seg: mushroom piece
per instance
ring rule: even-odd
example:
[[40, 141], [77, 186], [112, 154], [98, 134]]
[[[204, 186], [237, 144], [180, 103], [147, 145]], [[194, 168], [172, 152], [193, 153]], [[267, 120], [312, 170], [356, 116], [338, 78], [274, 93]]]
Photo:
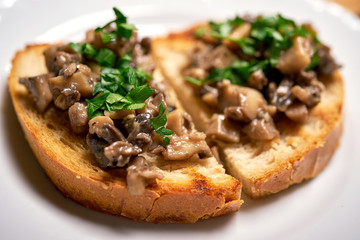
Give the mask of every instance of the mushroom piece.
[[242, 130], [251, 138], [259, 140], [270, 140], [280, 135], [279, 134], [279, 133], [275, 126], [273, 121], [271, 117], [268, 113], [264, 113], [266, 114], [260, 118], [253, 119], [249, 124], [245, 126]]
[[193, 156], [193, 155], [198, 154], [200, 158], [204, 158], [212, 156], [211, 151], [205, 140], [206, 136], [204, 133], [196, 132], [198, 131], [194, 130], [189, 133], [179, 136], [174, 134], [174, 135], [169, 136], [171, 142], [166, 146], [166, 150], [162, 153], [166, 161], [167, 160], [186, 160]]
[[284, 78], [280, 83], [275, 92], [272, 99], [271, 98], [271, 103], [276, 106], [276, 107], [279, 111], [284, 112], [287, 108], [287, 107], [291, 105], [293, 101], [293, 98], [291, 88], [294, 84], [295, 83], [291, 80], [287, 78]]
[[20, 83], [25, 85], [25, 86], [32, 95], [34, 99], [37, 109], [41, 112], [43, 112], [52, 100], [53, 97], [49, 87], [48, 80], [49, 76], [48, 74], [44, 74], [35, 77], [21, 78], [19, 80]]
[[129, 191], [132, 195], [142, 195], [145, 191], [145, 187], [149, 184], [155, 184], [156, 182], [156, 178], [160, 180], [164, 178], [164, 176], [159, 170], [154, 167], [149, 165], [145, 158], [141, 156], [136, 156], [132, 161], [127, 168], [127, 184]]
[[129, 143], [124, 141], [117, 141], [111, 144], [111, 145], [104, 148], [104, 154], [109, 161], [107, 164], [107, 167], [123, 167], [129, 162], [132, 157], [137, 155], [141, 153], [142, 151], [140, 148]]
[[76, 72], [71, 75], [70, 77], [66, 78], [62, 75], [56, 76], [58, 77], [49, 78], [49, 85], [55, 99], [61, 94], [64, 89], [72, 89], [77, 91], [80, 93], [81, 97], [88, 98], [92, 97], [93, 88], [96, 81], [98, 77], [98, 75], [91, 72], [91, 69], [87, 66], [82, 64], [78, 64]]
[[[151, 75], [153, 72], [155, 68], [155, 64], [151, 54], [145, 54], [145, 50], [143, 48], [141, 44], [136, 44], [133, 49], [132, 52], [132, 57], [136, 67], [143, 69], [145, 72]], [[150, 46], [151, 46], [151, 41], [149, 42]]]
[[225, 116], [229, 118], [234, 120], [247, 122], [250, 121], [256, 117], [258, 109], [267, 104], [262, 94], [258, 91], [252, 88], [245, 87], [241, 87], [236, 85], [231, 84], [228, 80], [226, 80], [217, 84], [219, 92], [219, 102], [220, 110], [224, 112]]
[[208, 84], [204, 84], [201, 89], [201, 93], [203, 94], [201, 98], [203, 102], [209, 106], [209, 107], [213, 107], [218, 108], [218, 89], [214, 87], [209, 86]]
[[310, 36], [305, 38], [298, 36], [293, 41], [293, 45], [288, 49], [282, 52], [278, 62], [276, 66], [283, 74], [292, 74], [297, 73], [305, 69], [309, 65], [311, 61], [311, 57], [313, 53], [313, 44]]
[[89, 119], [88, 121], [87, 107], [86, 103], [77, 102], [69, 108], [68, 113], [71, 127], [74, 132], [79, 134], [83, 134], [87, 132], [89, 127], [88, 125]]
[[334, 71], [341, 67], [342, 66], [336, 63], [334, 58], [332, 57], [330, 53], [330, 49], [328, 46], [321, 44], [318, 49], [318, 55], [320, 60], [319, 65], [319, 71], [327, 75], [331, 75]]
[[183, 134], [184, 130], [184, 119], [180, 111], [173, 111], [167, 115], [167, 128], [173, 131], [176, 135], [180, 136]]
[[206, 56], [206, 61], [210, 64], [210, 68], [222, 68], [230, 66], [236, 59], [235, 55], [226, 47], [222, 45], [220, 45], [212, 50], [208, 56]]
[[164, 110], [167, 109], [167, 104], [165, 100], [164, 94], [160, 93], [159, 93], [154, 96], [149, 97], [146, 101], [146, 103], [145, 107], [137, 111], [139, 113], [148, 113], [154, 116], [158, 114], [159, 110], [158, 108], [161, 102], [163, 104], [163, 108]]
[[296, 102], [294, 103], [288, 107], [289, 108], [285, 111], [285, 115], [290, 119], [297, 122], [305, 122], [307, 118], [308, 114], [308, 112], [307, 107], [302, 103]]
[[316, 104], [320, 102], [321, 92], [321, 91], [320, 87], [312, 86], [308, 86], [302, 87], [298, 85], [295, 85], [291, 90], [292, 94], [299, 100], [305, 104], [307, 105], [305, 106], [312, 107], [316, 105]]
[[105, 140], [109, 143], [112, 143], [118, 141], [126, 141], [125, 137], [123, 135], [120, 131], [120, 130], [115, 127], [112, 120], [109, 117], [105, 116], [99, 116], [92, 118], [89, 122], [89, 133], [92, 134], [96, 134], [99, 138], [103, 138]]
[[71, 106], [76, 102], [80, 100], [80, 96], [81, 96], [80, 92], [74, 89], [69, 88], [65, 88], [59, 93], [61, 94], [56, 94], [56, 91], [54, 91], [55, 94], [53, 95], [57, 95], [54, 102], [55, 106], [56, 106], [61, 109], [64, 110], [68, 109]]
[[[230, 38], [235, 39], [239, 39], [247, 37], [250, 35], [251, 28], [251, 24], [247, 22], [244, 22], [244, 23], [234, 29], [229, 35]], [[222, 43], [232, 50], [236, 50], [239, 49], [239, 45], [232, 41], [224, 39], [223, 41], [222, 39]]]
[[267, 86], [268, 80], [264, 73], [261, 69], [258, 70], [253, 72], [250, 76], [248, 80], [248, 84], [249, 86], [258, 90], [261, 91], [266, 84]]
[[197, 42], [193, 54], [190, 56], [193, 69], [194, 68], [199, 68], [208, 71], [214, 68], [221, 68], [230, 66], [236, 59], [236, 57], [226, 46], [222, 45], [215, 47], [209, 46], [201, 42]]
[[205, 132], [207, 136], [211, 139], [216, 139], [227, 142], [232, 143], [238, 143], [240, 140], [240, 132], [238, 131], [239, 127], [240, 126], [237, 126], [233, 123], [226, 119], [224, 115], [214, 114], [210, 120], [208, 127]]
[[87, 134], [86, 138], [86, 142], [89, 147], [89, 150], [95, 155], [97, 163], [98, 163], [99, 167], [104, 169], [108, 167], [109, 163], [109, 159], [104, 155], [104, 149], [108, 144], [106, 141], [96, 136], [96, 134]]
[[151, 115], [148, 113], [143, 113], [139, 114], [135, 117], [131, 119], [124, 120], [123, 123], [124, 127], [128, 133], [127, 141], [133, 144], [142, 148], [146, 148], [150, 146], [152, 143], [152, 137], [154, 129], [151, 124], [150, 121]]

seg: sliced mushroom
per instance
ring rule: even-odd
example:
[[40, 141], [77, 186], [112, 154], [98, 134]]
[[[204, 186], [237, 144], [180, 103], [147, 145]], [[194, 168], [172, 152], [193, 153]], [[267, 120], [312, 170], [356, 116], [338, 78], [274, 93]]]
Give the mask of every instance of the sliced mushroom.
[[77, 71], [70, 76], [67, 80], [63, 75], [57, 76], [58, 77], [49, 78], [49, 82], [50, 88], [56, 100], [57, 95], [65, 89], [70, 89], [75, 90], [79, 92], [83, 98], [88, 98], [92, 97], [93, 88], [96, 81], [97, 81], [98, 75], [92, 73], [90, 68], [82, 64], [77, 64]]
[[146, 104], [144, 108], [137, 111], [137, 112], [142, 113], [148, 113], [152, 116], [156, 116], [158, 114], [159, 110], [159, 108], [158, 108], [161, 102], [163, 105], [163, 109], [166, 109], [167, 107], [167, 103], [166, 103], [164, 95], [161, 93], [159, 93], [154, 96], [149, 97], [146, 101]]
[[183, 134], [184, 130], [184, 119], [180, 111], [173, 111], [167, 115], [167, 128], [173, 131], [176, 135], [180, 136]]
[[197, 41], [194, 53], [190, 56], [192, 64], [192, 67], [204, 69], [206, 72], [214, 68], [221, 68], [230, 66], [236, 59], [236, 57], [228, 48], [223, 45], [220, 45], [214, 48], [213, 47]]
[[124, 167], [130, 160], [133, 156], [136, 156], [142, 152], [140, 148], [129, 143], [124, 141], [117, 141], [111, 144], [111, 145], [104, 148], [104, 154], [109, 161], [107, 165], [107, 167]]
[[294, 84], [295, 83], [291, 80], [287, 78], [284, 78], [280, 83], [276, 90], [274, 97], [271, 103], [276, 106], [279, 111], [284, 112], [287, 108], [287, 107], [291, 105], [293, 101], [293, 98], [291, 89]]
[[[247, 37], [250, 35], [251, 25], [250, 23], [246, 22], [242, 24], [234, 29], [229, 35], [230, 38], [235, 39], [239, 39]], [[236, 43], [232, 41], [228, 40], [222, 40], [222, 43], [228, 47], [229, 48], [233, 50], [239, 49], [239, 45]]]
[[60, 70], [59, 75], [63, 75], [65, 79], [70, 77], [76, 72], [77, 68], [78, 65], [75, 63], [70, 63], [69, 65], [65, 66]]
[[127, 169], [128, 174], [127, 175], [127, 184], [129, 191], [132, 195], [141, 195], [145, 192], [145, 187], [149, 184], [155, 184], [156, 182], [156, 178], [160, 180], [164, 178], [164, 175], [158, 170], [156, 168], [149, 165], [144, 157], [140, 156], [134, 158]]
[[118, 141], [126, 141], [125, 137], [123, 135], [120, 131], [120, 130], [116, 128], [113, 124], [113, 122], [109, 117], [105, 116], [99, 116], [92, 118], [89, 122], [89, 133], [92, 134], [96, 134], [99, 138], [103, 138], [105, 140], [109, 143], [112, 143]]
[[224, 115], [214, 114], [210, 120], [208, 127], [205, 132], [207, 136], [211, 139], [216, 139], [227, 142], [232, 143], [238, 143], [240, 140], [240, 132], [237, 130], [241, 127], [238, 126], [226, 119]]
[[254, 119], [247, 125], [242, 129], [249, 137], [254, 139], [261, 140], [270, 140], [278, 136], [280, 134], [279, 133], [274, 124], [272, 120], [271, 121], [267, 121], [263, 118], [259, 118], [261, 119]]
[[218, 89], [214, 87], [209, 86], [208, 84], [204, 84], [201, 89], [201, 93], [203, 94], [201, 98], [209, 107], [213, 107], [218, 108]]
[[292, 74], [297, 73], [305, 69], [310, 63], [313, 52], [312, 42], [311, 37], [306, 37], [306, 38], [298, 36], [293, 40], [293, 46], [281, 53], [279, 60], [276, 66], [283, 74]]
[[25, 85], [28, 90], [32, 95], [34, 99], [37, 109], [41, 112], [43, 112], [52, 100], [53, 97], [49, 87], [48, 80], [49, 76], [48, 74], [45, 74], [34, 77], [24, 78], [20, 78], [19, 81], [20, 83]]
[[330, 49], [328, 46], [321, 44], [318, 49], [318, 55], [320, 59], [319, 65], [319, 69], [321, 73], [323, 73], [327, 75], [331, 75], [334, 71], [341, 67], [342, 66], [336, 63], [334, 58], [332, 57], [330, 53]]
[[88, 133], [86, 137], [86, 142], [89, 147], [89, 149], [95, 156], [97, 163], [98, 164], [100, 168], [107, 168], [108, 164], [109, 166], [109, 161], [104, 154], [104, 149], [108, 144], [106, 141], [96, 136], [96, 134], [92, 134]]
[[152, 74], [155, 68], [155, 64], [151, 54], [145, 54], [143, 47], [139, 44], [136, 44], [133, 49], [132, 52], [132, 57], [136, 67], [139, 68], [140, 68], [150, 75]]
[[167, 105], [167, 108], [170, 112], [176, 109], [177, 100], [176, 102], [176, 100], [169, 89], [168, 84], [164, 81], [152, 81], [150, 84], [151, 88], [155, 89], [155, 92], [156, 94], [161, 93], [164, 95], [164, 98]]
[[285, 111], [285, 115], [290, 119], [297, 122], [305, 122], [307, 118], [308, 114], [308, 111], [306, 106], [302, 103], [294, 102], [296, 103], [294, 103], [288, 107], [289, 108]]
[[261, 91], [266, 84], [267, 86], [268, 80], [264, 73], [261, 69], [258, 70], [253, 72], [250, 76], [248, 80], [248, 85], [251, 87]]
[[88, 124], [89, 121], [87, 111], [87, 107], [86, 103], [77, 102], [69, 108], [68, 112], [70, 123], [72, 129], [75, 133], [82, 134], [87, 132], [89, 127]]
[[74, 89], [69, 88], [65, 88], [59, 93], [61, 94], [53, 94], [58, 96], [55, 98], [54, 104], [59, 108], [63, 110], [66, 110], [76, 102], [80, 100], [80, 96], [81, 96], [80, 92]]
[[312, 86], [300, 87], [298, 84], [291, 89], [293, 95], [299, 100], [305, 104], [307, 105], [305, 106], [312, 107], [316, 105], [316, 104], [320, 102], [321, 93], [321, 89], [318, 87]]
[[186, 160], [192, 157], [193, 155], [198, 154], [200, 158], [210, 157], [212, 154], [210, 149], [205, 140], [206, 134], [195, 131], [190, 132], [190, 133], [182, 135], [183, 136], [173, 135], [169, 136], [170, 140], [170, 144], [166, 145], [166, 149], [163, 153], [165, 160]]
[[128, 133], [127, 141], [141, 148], [146, 149], [152, 144], [152, 138], [154, 130], [150, 122], [151, 115], [148, 113], [142, 113], [131, 119], [127, 120], [124, 121], [124, 127]]
[[234, 120], [243, 121], [247, 122], [255, 118], [257, 114], [258, 108], [260, 108], [266, 104], [265, 100], [260, 92], [254, 89], [246, 87], [242, 87], [235, 85], [231, 84], [228, 80], [218, 83], [219, 97], [219, 102], [220, 110], [224, 112], [225, 116], [229, 118]]

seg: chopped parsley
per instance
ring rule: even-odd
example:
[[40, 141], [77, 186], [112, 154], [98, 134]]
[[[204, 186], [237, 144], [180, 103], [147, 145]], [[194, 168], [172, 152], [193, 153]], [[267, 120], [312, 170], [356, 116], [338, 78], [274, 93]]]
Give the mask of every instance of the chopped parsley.
[[88, 114], [90, 119], [101, 114], [105, 110], [112, 112], [112, 111], [125, 110], [134, 110], [143, 108], [145, 105], [145, 101], [156, 91], [147, 85], [147, 80], [151, 79], [151, 76], [137, 69], [130, 67], [126, 67], [124, 68], [103, 68], [100, 77], [100, 81], [95, 84], [93, 91], [94, 98], [85, 100], [88, 104]]
[[116, 59], [116, 55], [112, 50], [105, 48], [100, 49], [96, 49], [95, 47], [88, 43], [82, 43], [84, 44], [79, 43], [75, 43], [71, 42], [70, 44], [69, 42], [69, 47], [73, 49], [75, 51], [86, 56], [87, 57], [94, 60], [99, 63], [100, 67], [101, 66], [111, 67], [114, 66]]
[[[211, 30], [211, 36], [221, 40], [228, 40], [237, 44], [243, 53], [249, 57], [250, 61], [240, 60], [236, 60], [230, 67], [213, 69], [207, 78], [201, 80], [186, 76], [186, 80], [196, 85], [200, 85], [211, 82], [218, 82], [224, 79], [230, 80], [232, 84], [245, 85], [252, 72], [261, 69], [265, 73], [276, 66], [279, 60], [282, 51], [291, 47], [293, 43], [292, 41], [295, 36], [300, 36], [302, 37], [311, 36], [315, 43], [320, 43], [315, 34], [303, 26], [297, 26], [293, 20], [284, 17], [279, 15], [266, 17], [260, 16], [254, 20], [251, 24], [250, 36], [242, 38], [233, 38], [230, 36], [232, 31], [246, 22], [243, 18], [237, 17], [221, 22], [216, 22], [210, 21], [209, 26]], [[320, 63], [317, 54], [313, 54], [310, 65], [305, 70], [310, 70], [316, 67]], [[195, 37], [200, 38], [205, 32], [204, 28], [199, 28], [194, 33]]]
[[264, 60], [251, 63], [246, 61], [240, 60], [235, 60], [230, 67], [222, 68], [216, 68], [211, 71], [208, 77], [202, 80], [197, 79], [192, 77], [184, 77], [187, 81], [196, 85], [200, 86], [203, 84], [215, 82], [220, 82], [225, 79], [229, 80], [232, 84], [239, 85], [245, 85], [251, 74], [251, 73], [260, 69], [265, 71], [269, 68], [270, 64], [270, 60]]
[[150, 122], [156, 132], [157, 133], [162, 137], [163, 141], [162, 145], [164, 146], [169, 144], [170, 142], [170, 140], [167, 136], [167, 135], [171, 135], [175, 133], [169, 129], [166, 128], [165, 125], [167, 121], [166, 113], [164, 113], [163, 105], [161, 102], [158, 108], [159, 108], [159, 112], [158, 116], [154, 117], [150, 119]]
[[[89, 119], [103, 115], [103, 111], [135, 110], [144, 108], [146, 104], [145, 101], [156, 91], [148, 86], [148, 81], [153, 78], [143, 70], [133, 67], [132, 61], [131, 52], [127, 52], [123, 56], [119, 57], [111, 50], [106, 47], [99, 49], [88, 43], [70, 43], [69, 47], [75, 51], [98, 63], [101, 67], [100, 81], [95, 84], [93, 91], [93, 98], [85, 100], [88, 106], [88, 115]], [[102, 27], [95, 29], [95, 32], [99, 32], [104, 44], [111, 41], [116, 41], [119, 36], [129, 40], [133, 30], [137, 30], [135, 26], [127, 23], [127, 19], [118, 9], [114, 8], [113, 9], [117, 19], [111, 21]], [[163, 139], [163, 146], [169, 144], [169, 138], [165, 136], [173, 134], [173, 132], [165, 127], [167, 119], [161, 103], [159, 106], [159, 116], [150, 119], [150, 121], [155, 130]], [[117, 29], [110, 32], [106, 31], [107, 27], [114, 23]]]
[[[99, 32], [103, 42], [106, 43], [116, 40], [118, 36], [123, 37], [126, 39], [130, 39], [133, 31], [138, 29], [132, 24], [127, 23], [127, 17], [121, 13], [121, 11], [116, 8], [113, 8], [116, 18], [115, 20], [109, 22], [102, 27], [95, 28], [95, 32]], [[115, 23], [116, 27], [116, 29], [109, 32], [105, 31], [112, 23]]]

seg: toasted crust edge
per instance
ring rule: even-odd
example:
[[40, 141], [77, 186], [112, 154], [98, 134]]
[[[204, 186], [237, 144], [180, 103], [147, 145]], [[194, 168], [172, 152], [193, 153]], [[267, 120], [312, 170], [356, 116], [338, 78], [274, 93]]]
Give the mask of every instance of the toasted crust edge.
[[[144, 195], [138, 196], [134, 196], [130, 194], [125, 186], [125, 179], [121, 182], [113, 182], [105, 183], [100, 180], [92, 179], [65, 166], [50, 149], [44, 148], [43, 139], [40, 138], [39, 132], [32, 119], [27, 118], [26, 111], [34, 111], [26, 109], [19, 99], [22, 95], [15, 91], [21, 71], [19, 71], [26, 60], [28, 54], [39, 55], [48, 44], [30, 45], [16, 53], [12, 61], [12, 66], [8, 80], [9, 88], [14, 107], [20, 123], [23, 129], [25, 136], [38, 160], [40, 164], [54, 184], [66, 197], [70, 198], [84, 206], [98, 211], [113, 215], [126, 217], [138, 221], [147, 221], [155, 223], [172, 222], [192, 223], [201, 219], [205, 219], [211, 216], [218, 216], [235, 212], [238, 210], [243, 202], [240, 198], [241, 192], [241, 183], [228, 175], [228, 184], [222, 188], [212, 179], [201, 175], [203, 179], [198, 179], [198, 174], [189, 174], [190, 181], [193, 185], [182, 186], [181, 184], [170, 184], [163, 180], [159, 181], [157, 186], [151, 189], [147, 189]], [[196, 184], [199, 181], [203, 181], [202, 184], [207, 184], [211, 188], [205, 188]], [[30, 67], [39, 63], [36, 61], [31, 63], [27, 63]], [[189, 169], [189, 171], [196, 171], [196, 169]]]

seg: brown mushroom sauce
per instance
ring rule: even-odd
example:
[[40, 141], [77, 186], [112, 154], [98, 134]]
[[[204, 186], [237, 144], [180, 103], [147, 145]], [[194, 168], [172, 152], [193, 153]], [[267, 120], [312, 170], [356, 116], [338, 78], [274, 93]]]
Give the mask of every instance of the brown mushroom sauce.
[[[248, 137], [258, 140], [270, 140], [280, 135], [273, 118], [286, 117], [294, 122], [302, 123], [306, 121], [309, 110], [321, 101], [321, 92], [325, 89], [324, 84], [318, 79], [321, 74], [330, 75], [340, 67], [330, 54], [330, 48], [318, 42], [317, 49], [319, 58], [319, 64], [314, 70], [305, 70], [311, 61], [315, 46], [314, 40], [310, 36], [304, 37], [296, 36], [291, 47], [282, 51], [277, 64], [267, 76], [261, 69], [253, 72], [247, 80], [246, 84], [241, 86], [232, 84], [227, 80], [206, 83], [200, 86], [189, 83], [194, 89], [194, 93], [198, 95], [209, 108], [217, 109], [218, 113], [214, 114], [210, 120], [206, 132], [209, 141], [221, 141], [231, 143], [239, 143], [241, 133], [245, 133]], [[252, 61], [256, 58], [246, 55], [234, 42], [218, 39], [209, 34], [209, 25], [201, 26], [204, 33], [198, 37], [195, 30], [196, 43], [194, 50], [189, 52], [190, 64], [183, 72], [184, 76], [188, 76], [202, 80], [206, 79], [214, 69], [228, 67], [236, 60]], [[235, 38], [249, 37], [253, 18], [244, 18], [246, 22], [231, 31], [229, 36]], [[311, 31], [315, 31], [310, 24], [303, 25]], [[267, 53], [259, 51], [261, 56]]]
[[[157, 167], [151, 165], [141, 154], [143, 153], [156, 155], [167, 160], [185, 160], [193, 157], [200, 158], [212, 156], [211, 152], [205, 141], [205, 134], [200, 133], [195, 130], [191, 119], [187, 114], [183, 114], [176, 110], [175, 102], [164, 83], [154, 81], [149, 84], [155, 91], [151, 97], [146, 100], [144, 109], [134, 110], [105, 111], [103, 116], [94, 117], [89, 121], [87, 109], [87, 104], [84, 100], [91, 97], [95, 83], [99, 81], [100, 68], [96, 63], [82, 55], [73, 51], [68, 45], [58, 46], [52, 45], [45, 50], [44, 54], [49, 74], [40, 75], [34, 77], [22, 78], [18, 81], [27, 87], [34, 99], [39, 112], [45, 112], [49, 107], [54, 106], [68, 113], [68, 117], [73, 133], [86, 135], [86, 142], [100, 167], [104, 169], [121, 168], [127, 169], [127, 180], [129, 191], [134, 195], [143, 194], [147, 185], [156, 183], [156, 179], [162, 179], [163, 175]], [[155, 66], [150, 53], [151, 41], [148, 37], [139, 40], [135, 31], [129, 40], [119, 37], [114, 41], [104, 44], [99, 34], [92, 30], [87, 32], [86, 41], [97, 48], [107, 48], [113, 50], [119, 58], [131, 50], [133, 62], [131, 62], [132, 67], [140, 67], [150, 75], [153, 71]], [[168, 112], [169, 110], [167, 128], [175, 132], [170, 138], [170, 143], [164, 147], [162, 137], [156, 132], [150, 123], [150, 119], [158, 115], [160, 102]]]

